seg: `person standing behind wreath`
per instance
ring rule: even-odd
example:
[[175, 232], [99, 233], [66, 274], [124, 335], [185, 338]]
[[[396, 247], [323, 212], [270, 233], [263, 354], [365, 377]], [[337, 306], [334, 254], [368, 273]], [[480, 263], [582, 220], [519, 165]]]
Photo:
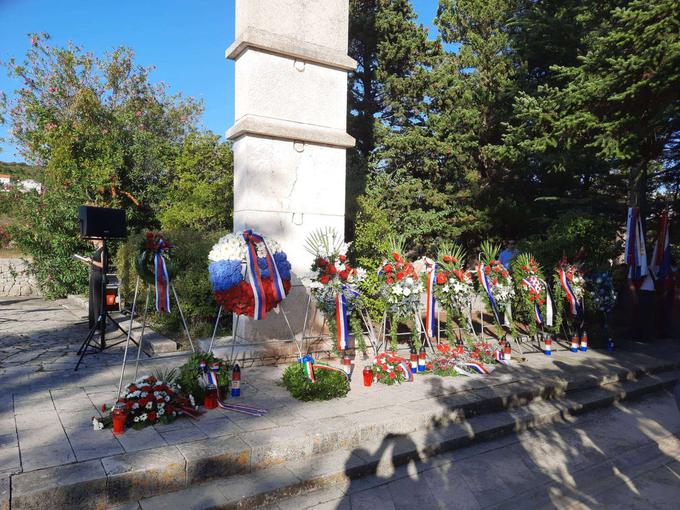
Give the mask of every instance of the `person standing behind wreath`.
[[[96, 250], [90, 259], [89, 294], [89, 305], [88, 309], [89, 315], [89, 325], [90, 329], [95, 326], [101, 313], [102, 295], [102, 285], [104, 261], [104, 244], [102, 240], [96, 239], [91, 241]], [[96, 328], [99, 329], [99, 324]]]
[[511, 271], [511, 263], [512, 259], [516, 257], [518, 253], [516, 246], [515, 240], [508, 240], [506, 247], [499, 255], [499, 260], [504, 267], [509, 271]]

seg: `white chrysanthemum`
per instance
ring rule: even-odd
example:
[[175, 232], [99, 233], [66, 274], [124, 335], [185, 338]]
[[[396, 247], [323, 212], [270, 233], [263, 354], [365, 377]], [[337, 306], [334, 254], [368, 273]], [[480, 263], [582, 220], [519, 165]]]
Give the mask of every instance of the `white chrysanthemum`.
[[[212, 248], [208, 256], [210, 262], [215, 262], [225, 260], [240, 260], [245, 261], [246, 253], [246, 243], [243, 237], [242, 233], [231, 233], [222, 237]], [[272, 239], [265, 239], [267, 246], [272, 254], [281, 250], [280, 244], [276, 241]], [[257, 250], [258, 257], [264, 257], [266, 254], [264, 243], [257, 243]]]

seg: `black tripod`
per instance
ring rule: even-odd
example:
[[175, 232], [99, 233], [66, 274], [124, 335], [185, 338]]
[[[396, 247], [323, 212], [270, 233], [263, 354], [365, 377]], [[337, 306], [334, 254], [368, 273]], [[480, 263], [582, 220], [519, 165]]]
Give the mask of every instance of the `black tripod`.
[[[119, 330], [127, 335], [127, 331], [124, 330], [116, 320], [112, 318], [107, 309], [106, 304], [106, 295], [107, 275], [109, 267], [109, 261], [107, 245], [107, 240], [103, 237], [102, 262], [102, 274], [100, 294], [100, 305], [98, 318], [86, 337], [77, 353], [80, 357], [73, 371], [77, 371], [86, 354], [93, 354], [97, 352], [101, 352], [106, 349], [120, 344], [127, 340], [122, 340], [113, 344], [107, 345], [106, 340], [106, 330], [107, 320], [114, 324]], [[99, 329], [99, 342], [95, 340], [97, 329]], [[88, 353], [88, 346], [92, 349]], [[133, 342], [136, 343], [133, 338]]]

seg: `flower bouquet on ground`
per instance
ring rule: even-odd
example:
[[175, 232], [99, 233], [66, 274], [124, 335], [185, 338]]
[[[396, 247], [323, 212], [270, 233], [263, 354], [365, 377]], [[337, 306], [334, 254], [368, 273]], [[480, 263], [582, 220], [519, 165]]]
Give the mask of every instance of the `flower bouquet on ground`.
[[344, 242], [336, 230], [328, 228], [315, 231], [307, 238], [305, 248], [314, 258], [309, 276], [302, 280], [309, 289], [317, 307], [321, 312], [328, 323], [329, 329], [334, 338], [333, 350], [338, 354], [349, 348], [349, 338], [350, 332], [354, 334], [355, 348], [366, 354], [366, 349], [361, 314], [363, 306], [359, 286], [366, 276], [366, 271], [359, 267], [352, 267], [347, 257], [349, 244]]
[[475, 274], [480, 291], [488, 308], [494, 316], [500, 337], [505, 334], [504, 327], [514, 332], [514, 323], [512, 319], [512, 301], [515, 296], [512, 278], [509, 272], [497, 258], [500, 248], [500, 246], [484, 240], [481, 245], [480, 261], [476, 264]]
[[513, 260], [513, 276], [518, 290], [515, 301], [516, 314], [527, 326], [530, 335], [534, 336], [538, 333], [539, 329], [552, 328], [554, 324], [554, 310], [541, 267], [531, 254], [522, 253]]
[[433, 374], [441, 376], [451, 376], [475, 374], [488, 374], [492, 370], [490, 366], [496, 363], [494, 355], [493, 349], [490, 343], [483, 341], [471, 341], [466, 343], [462, 341], [458, 341], [456, 345], [442, 344], [437, 345], [435, 355], [427, 367]]
[[[378, 272], [379, 294], [383, 302], [390, 321], [391, 351], [397, 351], [397, 336], [399, 323], [406, 320], [415, 320], [419, 308], [423, 286], [412, 263], [407, 260], [404, 255], [404, 242], [402, 238], [391, 237], [390, 242], [390, 256], [382, 262]], [[412, 341], [416, 349], [420, 349], [420, 338], [417, 326], [413, 325], [412, 334]]]
[[310, 356], [306, 355], [297, 362], [290, 365], [285, 369], [282, 378], [282, 383], [295, 399], [304, 401], [327, 400], [343, 397], [350, 391], [349, 377], [341, 369], [317, 362]]
[[409, 360], [399, 356], [394, 352], [387, 353], [383, 352], [378, 355], [374, 361], [372, 368], [376, 381], [384, 384], [391, 385], [413, 380], [413, 375], [409, 367]]
[[229, 234], [221, 238], [213, 247], [209, 255], [209, 275], [215, 299], [226, 311], [260, 320], [265, 318], [266, 313], [276, 307], [285, 297], [291, 286], [291, 266], [286, 255], [275, 240], [265, 238], [250, 229], [242, 232]]
[[[468, 327], [472, 328], [469, 314], [475, 295], [474, 281], [471, 272], [464, 270], [465, 251], [459, 244], [443, 244], [439, 251], [436, 269], [434, 292], [436, 298], [447, 314], [446, 328], [448, 341], [452, 345], [456, 338], [456, 333], [453, 323], [454, 319], [461, 325], [466, 322]], [[474, 335], [474, 329], [470, 332]]]
[[172, 262], [171, 251], [176, 247], [159, 232], [147, 232], [139, 247], [139, 252], [135, 259], [135, 267], [140, 278], [146, 283], [156, 287], [156, 311], [166, 313], [170, 313], [170, 282], [176, 275], [176, 270]]
[[[198, 414], [189, 400], [179, 394], [179, 388], [171, 382], [163, 381], [151, 376], [144, 376], [125, 387], [124, 393], [116, 405], [124, 409], [126, 426], [138, 429], [159, 423], [166, 424], [175, 420], [178, 416], [186, 415], [194, 418]], [[112, 422], [111, 413], [114, 407], [104, 405], [101, 410], [106, 414], [101, 418], [93, 418], [93, 426], [100, 429], [110, 426]]]
[[218, 386], [219, 392], [223, 395], [227, 395], [231, 380], [231, 367], [227, 361], [223, 359], [215, 357], [213, 353], [199, 352], [195, 352], [189, 358], [179, 369], [176, 382], [179, 384], [184, 394], [193, 398], [195, 403], [201, 405], [203, 404], [208, 383], [206, 376], [206, 370], [212, 370], [216, 367]]

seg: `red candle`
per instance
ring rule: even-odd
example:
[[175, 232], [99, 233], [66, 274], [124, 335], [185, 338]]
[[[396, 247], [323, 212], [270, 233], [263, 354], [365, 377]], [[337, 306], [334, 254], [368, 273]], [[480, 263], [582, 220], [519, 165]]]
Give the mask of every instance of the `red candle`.
[[373, 372], [371, 368], [367, 365], [363, 370], [363, 374], [364, 386], [369, 387], [372, 385], [373, 376]]
[[204, 407], [207, 409], [214, 409], [218, 407], [217, 398], [217, 389], [213, 387], [209, 387], [206, 391], [204, 399]]
[[124, 432], [127, 415], [124, 401], [119, 400], [114, 406], [112, 413], [113, 427], [113, 433], [117, 435], [123, 434]]

